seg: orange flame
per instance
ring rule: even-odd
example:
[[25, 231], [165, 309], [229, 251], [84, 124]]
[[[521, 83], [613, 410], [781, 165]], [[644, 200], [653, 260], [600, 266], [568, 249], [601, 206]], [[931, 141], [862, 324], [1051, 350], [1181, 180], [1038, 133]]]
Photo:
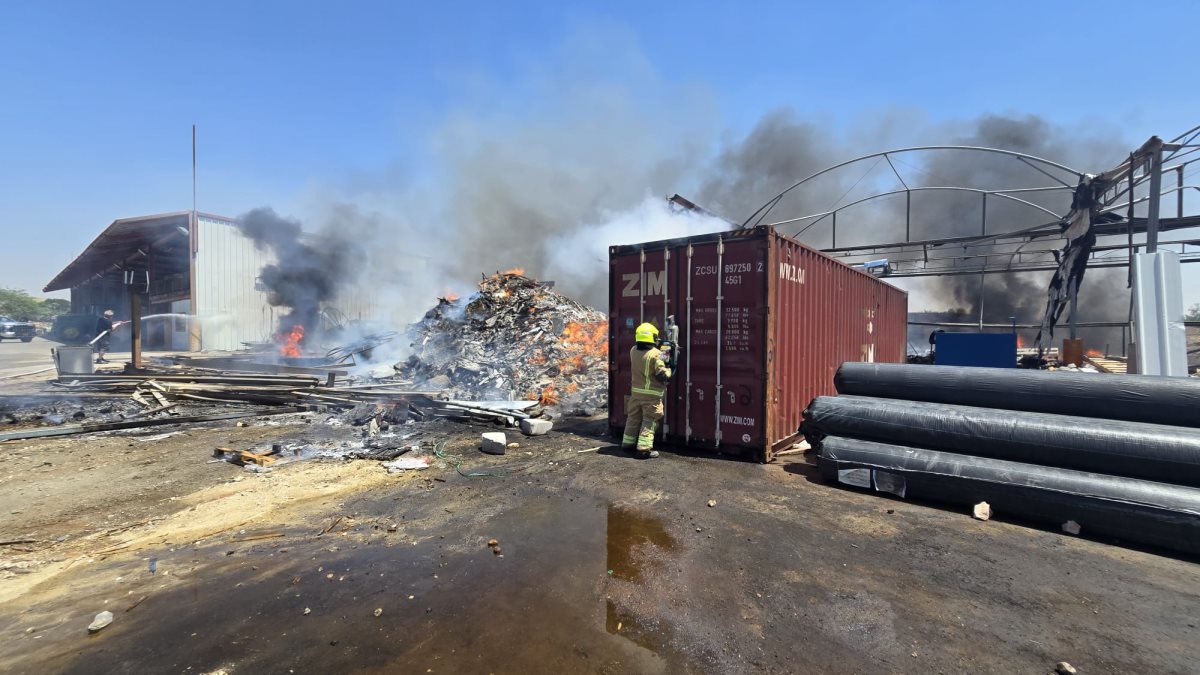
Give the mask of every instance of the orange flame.
[[539, 403], [544, 406], [555, 406], [559, 401], [558, 393], [554, 383], [551, 383], [545, 387], [538, 396]]
[[289, 333], [282, 336], [282, 343], [280, 351], [281, 355], [287, 357], [297, 357], [301, 356], [300, 342], [304, 339], [305, 332], [302, 325], [294, 325]]
[[443, 294], [442, 299], [448, 302], [455, 302], [460, 299], [460, 295], [448, 289], [445, 289]]
[[1103, 353], [1099, 350], [1095, 349], [1087, 349], [1086, 352], [1086, 356], [1091, 357], [1102, 357]]
[[525, 276], [525, 268], [516, 267], [504, 271], [500, 274], [507, 276], [508, 275], [518, 275]]
[[590, 362], [595, 362], [607, 358], [608, 343], [607, 338], [607, 322], [601, 321], [593, 323], [571, 322], [565, 326], [562, 334], [563, 344], [569, 355], [561, 362], [561, 370], [568, 374], [582, 371], [587, 369]]
[[1017, 338], [1017, 348], [1022, 350], [1025, 346], [1024, 342], [1021, 336], [1018, 333]]

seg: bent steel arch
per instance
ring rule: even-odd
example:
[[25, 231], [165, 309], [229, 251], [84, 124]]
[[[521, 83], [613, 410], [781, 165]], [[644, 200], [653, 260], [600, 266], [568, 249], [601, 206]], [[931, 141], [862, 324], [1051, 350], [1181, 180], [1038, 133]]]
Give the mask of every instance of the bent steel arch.
[[[945, 145], [933, 145], [902, 148], [873, 153], [854, 158], [823, 169], [800, 180], [786, 188], [763, 205], [742, 222], [741, 227], [749, 227], [760, 224], [777, 204], [789, 193], [806, 183], [818, 177], [849, 165], [873, 158], [887, 158], [890, 165], [890, 156], [900, 154], [915, 152], [944, 150], [982, 152], [1010, 156], [1068, 187], [1073, 187], [1036, 165], [1038, 164], [1074, 175], [1077, 181], [1085, 177], [1082, 172], [1059, 163], [1022, 152], [979, 146]], [[1008, 190], [1002, 192], [1012, 192], [1016, 190]]]
[[1013, 196], [1007, 193], [1050, 189], [1059, 190], [1072, 189], [1064, 187], [1037, 188], [997, 191], [954, 186], [920, 186], [909, 188], [879, 193], [848, 203], [828, 211], [770, 223], [771, 226], [784, 225], [814, 219], [819, 220], [861, 203], [885, 197], [923, 191], [956, 191], [982, 194], [985, 198], [990, 195], [1010, 200], [1042, 212], [1060, 221], [1064, 216], [1035, 203]]

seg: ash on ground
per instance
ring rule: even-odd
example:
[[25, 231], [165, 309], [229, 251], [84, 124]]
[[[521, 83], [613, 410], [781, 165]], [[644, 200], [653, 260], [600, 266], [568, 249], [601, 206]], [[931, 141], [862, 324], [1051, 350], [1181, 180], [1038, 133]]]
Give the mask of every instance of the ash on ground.
[[402, 378], [432, 389], [445, 390], [454, 398], [475, 400], [506, 399], [536, 400], [560, 414], [591, 415], [606, 405], [608, 320], [603, 312], [579, 303], [559, 293], [546, 284], [517, 273], [498, 273], [479, 282], [479, 292], [469, 299], [444, 298], [409, 330], [413, 353], [406, 362], [397, 365]]

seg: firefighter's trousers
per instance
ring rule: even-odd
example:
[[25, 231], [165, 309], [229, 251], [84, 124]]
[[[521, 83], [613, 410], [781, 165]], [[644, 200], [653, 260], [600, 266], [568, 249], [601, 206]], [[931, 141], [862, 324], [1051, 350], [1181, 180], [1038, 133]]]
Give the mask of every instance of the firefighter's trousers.
[[663, 397], [644, 394], [633, 394], [629, 397], [626, 409], [627, 419], [622, 440], [622, 447], [631, 448], [636, 447], [637, 451], [646, 452], [652, 451], [657, 423], [664, 415]]

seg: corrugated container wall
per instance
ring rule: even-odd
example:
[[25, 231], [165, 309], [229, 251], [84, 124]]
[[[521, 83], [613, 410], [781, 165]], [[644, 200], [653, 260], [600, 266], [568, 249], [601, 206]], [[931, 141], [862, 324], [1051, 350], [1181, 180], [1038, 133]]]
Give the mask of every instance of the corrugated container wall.
[[624, 426], [625, 404], [630, 391], [630, 356], [636, 324], [649, 320], [663, 330], [670, 315], [679, 327], [679, 352], [676, 372], [667, 389], [662, 433], [669, 443], [693, 447], [749, 452], [764, 462], [797, 438], [804, 409], [814, 396], [834, 394], [833, 377], [838, 366], [845, 361], [903, 362], [906, 353], [907, 293], [781, 235], [767, 226], [712, 235], [610, 248], [609, 425], [614, 431]]
[[267, 292], [256, 289], [256, 281], [264, 265], [275, 261], [269, 251], [261, 250], [231, 222], [201, 215], [197, 219], [196, 246], [192, 294], [194, 314], [200, 321], [201, 348], [207, 350], [234, 350], [244, 348], [241, 343], [268, 340], [274, 331], [274, 310], [267, 301]]

